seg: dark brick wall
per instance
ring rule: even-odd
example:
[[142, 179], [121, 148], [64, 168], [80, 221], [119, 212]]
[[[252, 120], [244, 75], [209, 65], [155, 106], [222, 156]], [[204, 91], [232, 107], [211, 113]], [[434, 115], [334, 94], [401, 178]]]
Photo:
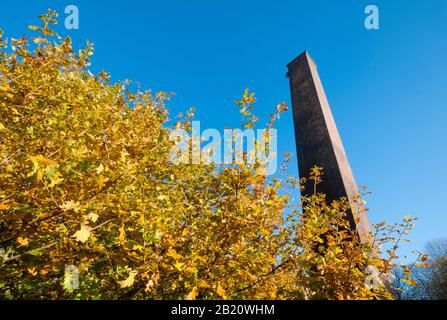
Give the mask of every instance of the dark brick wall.
[[[339, 134], [317, 70], [317, 66], [308, 53], [304, 52], [294, 60], [287, 65], [290, 84], [297, 150], [298, 165], [300, 177], [307, 177], [312, 167], [317, 166], [323, 167], [324, 173], [321, 184], [317, 186], [317, 191], [326, 194], [328, 201], [335, 200], [345, 196], [350, 202], [351, 208], [349, 219], [353, 228], [356, 228], [362, 240], [367, 241], [367, 236], [370, 231], [368, 220], [362, 204], [357, 201], [358, 190]], [[309, 183], [306, 187], [305, 194], [313, 194], [313, 184]]]

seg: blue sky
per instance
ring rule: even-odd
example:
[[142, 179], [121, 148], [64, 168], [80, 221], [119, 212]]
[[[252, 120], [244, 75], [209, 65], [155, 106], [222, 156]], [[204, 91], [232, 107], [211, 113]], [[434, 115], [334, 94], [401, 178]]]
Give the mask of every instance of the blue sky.
[[[358, 184], [368, 184], [372, 195], [367, 198], [371, 221], [396, 221], [408, 214], [420, 218], [411, 236], [412, 242], [406, 246], [404, 252], [422, 248], [427, 241], [447, 237], [447, 210], [444, 202], [447, 195], [447, 104], [447, 0], [422, 0], [402, 1], [324, 0], [244, 1], [229, 0], [87, 1], [81, 0], [59, 1], [2, 1], [0, 13], [0, 26], [8, 36], [18, 37], [27, 32], [26, 25], [37, 23], [37, 16], [50, 7], [57, 10], [64, 20], [64, 6], [73, 4], [78, 6], [80, 14], [80, 30], [65, 30], [60, 26], [59, 31], [73, 38], [76, 46], [88, 39], [95, 43], [94, 72], [104, 69], [112, 73], [112, 80], [137, 79], [143, 88], [177, 92], [170, 106], [174, 113], [195, 106], [197, 120], [201, 121], [202, 128], [237, 127], [240, 121], [239, 113], [232, 103], [248, 87], [258, 95], [257, 114], [268, 115], [277, 103], [284, 101], [291, 105], [285, 65], [304, 50], [308, 50], [316, 63]], [[292, 116], [290, 111], [278, 121], [279, 152], [295, 152]], [[380, 9], [380, 30], [365, 30], [364, 25], [364, 8], [373, 3]], [[298, 175], [295, 160], [289, 168], [289, 174]]]

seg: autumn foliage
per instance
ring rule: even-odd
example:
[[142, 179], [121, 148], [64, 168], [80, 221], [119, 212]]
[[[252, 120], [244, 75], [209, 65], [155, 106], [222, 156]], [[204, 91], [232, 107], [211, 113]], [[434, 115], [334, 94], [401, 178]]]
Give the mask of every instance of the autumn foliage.
[[[171, 94], [132, 89], [129, 82], [112, 83], [106, 71], [93, 75], [88, 69], [93, 51], [91, 43], [78, 52], [73, 49], [70, 39], [58, 36], [49, 27], [56, 22], [56, 14], [50, 11], [41, 17], [42, 26], [31, 26], [37, 35], [18, 39], [0, 38], [0, 297], [10, 299], [352, 299], [392, 298], [383, 284], [372, 290], [365, 284], [367, 266], [374, 266], [384, 278], [391, 277], [397, 246], [391, 245], [388, 254], [376, 255], [372, 247], [380, 249], [389, 242], [398, 242], [411, 227], [412, 219], [396, 225], [377, 224], [371, 244], [360, 244], [344, 218], [349, 205], [343, 200], [327, 204], [324, 195], [317, 193], [299, 202], [289, 196], [291, 189], [300, 189], [300, 181], [291, 177], [266, 178], [256, 169], [256, 164], [231, 166], [171, 164], [168, 155], [173, 143], [168, 136], [170, 125], [189, 129], [190, 113], [172, 124], [167, 106]], [[79, 269], [79, 289], [71, 289], [64, 278], [64, 269], [72, 264]], [[237, 104], [244, 110], [256, 100], [247, 92]], [[322, 173], [317, 170], [313, 174], [316, 183]]]

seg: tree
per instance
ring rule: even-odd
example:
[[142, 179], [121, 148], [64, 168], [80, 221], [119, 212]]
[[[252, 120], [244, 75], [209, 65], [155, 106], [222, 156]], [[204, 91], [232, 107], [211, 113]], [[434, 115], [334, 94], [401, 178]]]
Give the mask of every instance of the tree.
[[427, 270], [429, 274], [429, 279], [426, 287], [429, 295], [432, 299], [443, 300], [447, 300], [447, 240], [439, 240], [430, 242], [427, 246], [427, 252], [431, 258], [431, 261]]
[[425, 262], [423, 266], [425, 268], [416, 268], [421, 266], [414, 265], [412, 269], [413, 277], [415, 282], [415, 286], [408, 287], [397, 278], [395, 287], [399, 287], [400, 289], [397, 293], [396, 297], [399, 299], [414, 300], [447, 300], [447, 240], [436, 240], [428, 243], [425, 249], [426, 255], [424, 259]]
[[[349, 206], [345, 199], [327, 204], [324, 195], [316, 192], [299, 203], [289, 196], [290, 190], [300, 188], [300, 181], [292, 177], [266, 179], [257, 163], [226, 166], [213, 164], [175, 165], [168, 160], [174, 142], [169, 140], [169, 130], [174, 127], [190, 130], [191, 111], [171, 125], [167, 106], [171, 93], [134, 90], [130, 82], [111, 83], [108, 72], [93, 74], [88, 70], [93, 49], [91, 44], [75, 53], [69, 37], [63, 38], [50, 29], [58, 15], [51, 10], [41, 16], [42, 26], [31, 26], [38, 36], [10, 40], [0, 37], [0, 297], [11, 299], [119, 299], [348, 299], [391, 298], [383, 284], [372, 290], [366, 285], [366, 267], [374, 266], [382, 276], [390, 276], [397, 246], [382, 256], [375, 254], [376, 250], [411, 230], [412, 218], [396, 225], [378, 224], [369, 244], [361, 244], [345, 218]], [[257, 119], [250, 111], [257, 98], [247, 91], [236, 103], [247, 120], [243, 126], [253, 127]], [[67, 266], [75, 266], [79, 273], [79, 289], [71, 287], [63, 275]], [[268, 126], [273, 126], [278, 114], [286, 108], [280, 103]], [[322, 171], [316, 167], [310, 178], [318, 184]]]

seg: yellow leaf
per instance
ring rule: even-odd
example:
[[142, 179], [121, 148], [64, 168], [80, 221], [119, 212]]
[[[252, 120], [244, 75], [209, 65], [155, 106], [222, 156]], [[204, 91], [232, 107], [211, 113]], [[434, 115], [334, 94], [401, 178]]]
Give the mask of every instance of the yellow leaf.
[[204, 288], [208, 288], [210, 287], [208, 283], [206, 282], [208, 281], [206, 281], [202, 279], [203, 280], [200, 280], [198, 284], [200, 286], [198, 287]]
[[97, 167], [96, 172], [98, 174], [100, 174], [104, 169], [104, 167], [102, 163]]
[[130, 154], [125, 150], [122, 150], [120, 154], [120, 160], [121, 162], [125, 162], [126, 161], [126, 157]]
[[[54, 178], [48, 186], [49, 188], [53, 188], [56, 185], [60, 183], [65, 179], [63, 178]], [[57, 173], [56, 176], [61, 174]]]
[[137, 276], [137, 271], [131, 271], [127, 279], [126, 279], [122, 281], [118, 281], [119, 284], [121, 288], [130, 287], [134, 284], [135, 278], [136, 274]]
[[5, 130], [5, 126], [0, 122], [0, 131]]
[[43, 175], [43, 171], [41, 170], [40, 169], [37, 173], [37, 180], [42, 181]]
[[196, 300], [196, 299], [198, 295], [199, 291], [197, 287], [194, 287], [189, 293], [186, 298], [188, 300]]
[[29, 273], [33, 276], [34, 276], [38, 273], [35, 271], [35, 267], [33, 268], [29, 268], [27, 269]]
[[166, 254], [167, 256], [171, 257], [176, 260], [179, 260], [183, 258], [183, 256], [177, 253], [176, 250], [171, 248], [171, 250], [170, 248]]
[[185, 264], [184, 263], [176, 262], [174, 265], [177, 270], [182, 271], [184, 267]]
[[196, 274], [198, 271], [196, 267], [188, 267], [187, 266], [186, 271], [191, 273]]
[[409, 278], [406, 278], [402, 279], [402, 281], [412, 286], [417, 286], [417, 283], [413, 280]]
[[105, 185], [109, 180], [109, 178], [104, 178], [103, 176], [99, 176], [96, 180], [96, 182], [100, 188], [104, 187]]
[[80, 157], [85, 154], [89, 152], [89, 149], [85, 146], [81, 146], [80, 148], [76, 149], [72, 149], [72, 152], [75, 157]]
[[119, 242], [123, 242], [125, 239], [125, 231], [124, 226], [123, 226], [119, 229], [120, 233], [117, 239]]
[[27, 246], [28, 244], [28, 238], [26, 238], [18, 237], [17, 240], [18, 243], [23, 246]]
[[226, 299], [225, 292], [225, 291], [220, 285], [219, 283], [216, 289], [216, 292], [221, 298]]
[[48, 274], [49, 270], [45, 269], [41, 269], [43, 270], [40, 270], [40, 274], [44, 276], [44, 275]]
[[137, 251], [143, 252], [144, 248], [144, 247], [140, 245], [134, 244], [134, 247], [133, 245], [132, 250]]
[[77, 231], [74, 235], [74, 236], [76, 239], [78, 241], [83, 243], [87, 241], [91, 234], [91, 232], [90, 232], [92, 228], [86, 225], [81, 225], [81, 229]]
[[78, 212], [80, 208], [80, 204], [79, 202], [75, 202], [72, 200], [64, 203], [61, 207], [62, 209], [66, 211], [71, 210], [75, 210], [73, 211]]
[[92, 222], [96, 222], [99, 217], [99, 215], [93, 212], [89, 213], [87, 216]]
[[37, 180], [41, 181], [43, 176], [43, 170], [39, 170], [40, 168], [40, 163], [46, 164], [50, 163], [50, 161], [42, 156], [40, 155], [36, 155], [38, 156], [30, 156], [29, 159], [33, 164], [33, 169], [29, 174], [28, 172], [27, 177], [30, 177], [37, 173]]
[[0, 206], [0, 210], [6, 210], [10, 209], [11, 206], [9, 204], [5, 203], [1, 203]]

